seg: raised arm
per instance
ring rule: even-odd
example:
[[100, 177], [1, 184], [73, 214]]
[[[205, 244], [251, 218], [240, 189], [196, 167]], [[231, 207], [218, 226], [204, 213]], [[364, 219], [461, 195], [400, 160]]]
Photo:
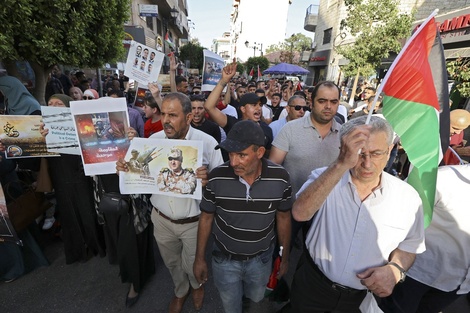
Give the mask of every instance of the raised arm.
[[169, 57], [170, 63], [170, 84], [171, 92], [177, 92], [176, 81], [176, 75], [177, 65], [174, 53], [170, 53]]
[[316, 179], [312, 183], [310, 179], [304, 184], [310, 183], [300, 194], [294, 204], [292, 210], [292, 214], [295, 220], [300, 221], [309, 221], [319, 209], [335, 186], [339, 181], [346, 171], [352, 168], [357, 164], [360, 150], [365, 147], [370, 133], [369, 126], [364, 125], [356, 128], [344, 137], [341, 143], [340, 153], [337, 160], [335, 161]]
[[157, 83], [156, 82], [154, 83], [150, 83], [148, 84], [148, 88], [150, 91], [158, 106], [161, 112], [162, 100], [163, 102], [163, 100], [161, 96], [161, 92], [159, 88]]
[[209, 114], [213, 121], [217, 123], [221, 127], [225, 127], [227, 123], [227, 116], [217, 108], [217, 103], [220, 97], [220, 95], [224, 88], [230, 82], [231, 78], [235, 75], [236, 71], [236, 67], [237, 65], [234, 58], [234, 62], [226, 66], [225, 66], [222, 72], [222, 77], [217, 84], [205, 102], [204, 106], [208, 114]]

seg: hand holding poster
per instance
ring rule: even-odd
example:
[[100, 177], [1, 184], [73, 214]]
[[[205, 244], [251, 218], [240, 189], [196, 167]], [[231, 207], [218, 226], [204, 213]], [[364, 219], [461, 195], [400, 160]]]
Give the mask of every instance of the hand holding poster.
[[80, 155], [80, 151], [77, 139], [76, 131], [70, 108], [66, 107], [57, 107], [41, 106], [44, 128], [50, 130], [46, 136], [47, 151], [52, 152], [67, 154]]
[[204, 50], [204, 66], [202, 78], [202, 86], [201, 91], [212, 91], [222, 77], [222, 71], [224, 67], [224, 61], [219, 55], [212, 52], [208, 50]]
[[0, 139], [5, 148], [5, 154], [7, 159], [14, 158], [23, 158], [47, 156], [56, 156], [57, 154], [49, 152], [47, 150], [45, 138], [41, 134], [39, 130], [42, 118], [42, 116], [36, 115], [0, 115]]
[[142, 84], [146, 85], [150, 82], [157, 81], [164, 58], [164, 54], [156, 50], [135, 41], [131, 41], [127, 60], [125, 68], [124, 75]]
[[200, 180], [196, 178], [196, 169], [202, 165], [202, 153], [203, 146], [201, 141], [187, 140], [155, 139], [134, 138], [125, 157], [129, 172], [120, 172], [120, 190], [122, 194], [159, 194], [176, 197], [202, 199], [202, 186]]
[[115, 173], [115, 162], [120, 158], [124, 157], [129, 146], [129, 141], [127, 137], [127, 131], [129, 127], [129, 120], [126, 101], [125, 98], [114, 98], [106, 97], [95, 100], [75, 101], [71, 102], [71, 110], [75, 124], [82, 160], [84, 165], [85, 175], [89, 176]]

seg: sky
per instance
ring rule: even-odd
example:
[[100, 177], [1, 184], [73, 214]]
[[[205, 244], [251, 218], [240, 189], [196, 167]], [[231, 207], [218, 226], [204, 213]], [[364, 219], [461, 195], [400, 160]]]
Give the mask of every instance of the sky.
[[[187, 0], [188, 8], [188, 17], [195, 25], [191, 29], [190, 34], [192, 38], [198, 38], [202, 46], [210, 49], [213, 39], [217, 38], [222, 36], [223, 32], [230, 31], [230, 16], [233, 0]], [[307, 7], [318, 0], [293, 0], [289, 8], [286, 34], [289, 36], [294, 33], [301, 33], [314, 39], [314, 33], [303, 30], [305, 16]], [[269, 23], [266, 23], [266, 26], [269, 30]], [[248, 0], [252, 2], [257, 0]]]

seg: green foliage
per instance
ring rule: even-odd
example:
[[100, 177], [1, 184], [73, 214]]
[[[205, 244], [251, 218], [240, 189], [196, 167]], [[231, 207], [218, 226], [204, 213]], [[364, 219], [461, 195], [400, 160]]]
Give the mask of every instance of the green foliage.
[[257, 68], [259, 64], [260, 70], [261, 72], [265, 70], [269, 67], [269, 61], [266, 57], [262, 56], [258, 56], [260, 57], [250, 57], [245, 63], [245, 68], [247, 72], [251, 71], [252, 67], [253, 68], [255, 73], [257, 73]]
[[470, 60], [461, 57], [453, 61], [447, 62], [447, 70], [449, 74], [449, 79], [454, 80], [454, 90], [458, 91], [462, 97], [470, 97]]
[[37, 64], [46, 69], [57, 63], [67, 65], [96, 67], [122, 58], [124, 51], [122, 40], [124, 36], [123, 24], [128, 18], [129, 0], [70, 0], [39, 1], [27, 0], [4, 0], [0, 9], [0, 19], [2, 23], [2, 31], [0, 35], [0, 54], [4, 61], [26, 60]]
[[193, 43], [194, 42], [190, 42], [181, 47], [180, 48], [179, 58], [184, 62], [185, 60], [189, 60], [190, 62], [190, 67], [192, 68], [196, 68], [202, 71], [204, 63], [203, 50], [206, 49], [199, 44], [199, 42]]
[[289, 37], [284, 40], [284, 42], [272, 45], [271, 45], [266, 49], [266, 53], [269, 53], [279, 51], [286, 51], [290, 52], [292, 47], [292, 51], [296, 51], [300, 52], [311, 48], [312, 42], [312, 38], [308, 37], [300, 33], [296, 33], [298, 34], [293, 34]]
[[335, 49], [351, 62], [342, 67], [342, 71], [348, 76], [352, 76], [356, 74], [358, 70], [365, 76], [372, 74], [380, 64], [382, 59], [388, 57], [390, 52], [399, 52], [401, 48], [401, 40], [409, 36], [414, 12], [410, 14], [400, 13], [398, 9], [399, 0], [344, 0], [348, 13], [347, 18], [341, 21], [340, 33], [348, 32], [356, 38], [353, 44], [337, 46]]
[[241, 74], [244, 73], [245, 69], [246, 69], [243, 63], [237, 61], [237, 67], [236, 71]]

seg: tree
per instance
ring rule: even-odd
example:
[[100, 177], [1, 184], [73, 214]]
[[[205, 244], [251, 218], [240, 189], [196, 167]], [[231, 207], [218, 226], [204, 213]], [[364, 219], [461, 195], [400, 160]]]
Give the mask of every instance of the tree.
[[353, 43], [337, 46], [335, 50], [349, 60], [349, 63], [340, 69], [348, 76], [356, 75], [356, 79], [353, 87], [353, 92], [350, 98], [353, 98], [359, 76], [361, 74], [365, 76], [372, 74], [381, 63], [382, 59], [388, 57], [390, 52], [399, 52], [401, 48], [401, 40], [409, 36], [413, 19], [414, 11], [410, 14], [402, 13], [398, 10], [399, 0], [345, 0], [344, 2], [348, 13], [347, 17], [341, 21], [340, 32], [339, 36], [342, 38], [349, 32], [355, 39]]
[[258, 56], [260, 57], [251, 57], [246, 61], [245, 66], [246, 71], [251, 71], [252, 67], [254, 70], [255, 75], [257, 75], [257, 70], [258, 66], [259, 66], [261, 73], [269, 67], [269, 61], [266, 57], [262, 56]]
[[266, 49], [266, 53], [269, 53], [279, 51], [290, 51], [290, 50], [292, 46], [293, 51], [297, 51], [300, 52], [305, 50], [310, 49], [310, 48], [312, 44], [312, 39], [300, 33], [296, 33], [298, 34], [293, 34], [289, 37], [284, 40], [284, 42], [272, 45], [271, 45]]
[[454, 86], [453, 90], [459, 92], [461, 97], [470, 97], [470, 61], [465, 58], [460, 57], [455, 60], [451, 61], [447, 63], [447, 70], [449, 74], [449, 79], [454, 80]]
[[33, 93], [40, 103], [45, 103], [44, 93], [48, 75], [55, 64], [69, 65], [81, 67], [98, 67], [121, 59], [124, 55], [124, 48], [122, 42], [124, 35], [123, 23], [129, 19], [130, 0], [103, 0], [99, 1], [85, 0], [81, 1], [73, 0], [38, 1], [30, 0], [4, 0], [0, 9], [0, 21], [2, 21], [2, 31], [0, 35], [0, 54], [5, 65], [10, 74], [15, 75], [16, 71], [14, 62], [18, 60], [25, 60], [29, 62], [35, 73], [36, 81], [36, 87]]
[[192, 42], [188, 42], [190, 43], [184, 45], [184, 46], [180, 47], [179, 57], [183, 62], [187, 60], [191, 61], [190, 62], [190, 67], [199, 69], [202, 73], [204, 62], [203, 50], [207, 48], [202, 47], [198, 42], [194, 43]]
[[237, 67], [236, 71], [241, 74], [243, 74], [246, 68], [245, 68], [244, 64], [238, 61], [237, 62]]

